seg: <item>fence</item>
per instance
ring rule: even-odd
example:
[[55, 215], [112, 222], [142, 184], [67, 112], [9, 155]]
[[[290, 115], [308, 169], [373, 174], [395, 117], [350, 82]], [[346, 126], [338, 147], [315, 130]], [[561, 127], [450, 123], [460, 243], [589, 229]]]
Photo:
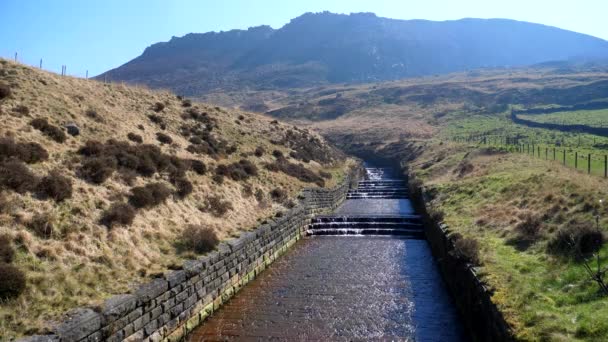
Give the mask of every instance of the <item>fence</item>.
[[586, 174], [601, 176], [608, 179], [608, 154], [573, 149], [568, 147], [558, 147], [535, 143], [520, 143], [518, 137], [480, 135], [472, 136], [462, 137], [454, 137], [453, 141], [464, 143], [474, 143], [482, 145], [493, 146], [499, 147], [509, 152], [526, 154], [541, 159], [554, 161], [558, 162], [564, 166], [573, 168], [588, 173]]

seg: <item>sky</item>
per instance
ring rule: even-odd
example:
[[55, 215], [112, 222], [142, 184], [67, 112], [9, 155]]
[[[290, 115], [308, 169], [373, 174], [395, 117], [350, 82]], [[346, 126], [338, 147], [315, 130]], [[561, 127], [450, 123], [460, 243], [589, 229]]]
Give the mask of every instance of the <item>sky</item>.
[[42, 58], [44, 69], [60, 72], [62, 65], [67, 65], [67, 74], [84, 77], [87, 71], [90, 77], [119, 66], [140, 55], [148, 45], [193, 32], [224, 31], [232, 29], [242, 29], [263, 24], [279, 28], [294, 18], [306, 12], [320, 12], [325, 10], [337, 13], [372, 12], [379, 16], [397, 19], [453, 20], [464, 18], [506, 18], [545, 24], [591, 35], [608, 40], [608, 25], [605, 20], [608, 9], [608, 0], [372, 0], [158, 0], [0, 0], [0, 57], [13, 59], [16, 51], [20, 62], [37, 66]]

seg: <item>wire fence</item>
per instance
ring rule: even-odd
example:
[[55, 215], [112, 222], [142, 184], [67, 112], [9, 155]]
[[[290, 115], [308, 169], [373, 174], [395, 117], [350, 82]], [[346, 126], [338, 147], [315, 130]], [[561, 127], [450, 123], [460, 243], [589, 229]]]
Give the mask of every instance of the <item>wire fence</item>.
[[490, 136], [484, 135], [480, 136], [455, 137], [451, 140], [462, 143], [473, 143], [481, 145], [498, 147], [508, 152], [524, 154], [540, 159], [558, 162], [564, 166], [572, 168], [589, 174], [608, 178], [608, 154], [590, 150], [577, 150], [570, 147], [560, 147], [539, 143], [520, 143], [518, 138], [503, 136]]
[[[40, 58], [38, 65], [31, 65], [32, 67], [36, 67], [40, 69], [55, 73], [62, 76], [67, 76], [89, 79], [89, 70], [85, 70], [84, 75], [80, 74], [81, 75], [74, 75], [76, 74], [68, 75], [67, 69], [68, 71], [67, 65], [61, 65], [61, 71], [59, 72], [55, 70], [49, 69], [43, 69], [43, 65], [44, 59]], [[13, 54], [15, 55], [5, 59], [12, 59], [14, 62], [19, 63], [30, 65], [20, 60], [20, 56], [18, 52], [16, 52]], [[110, 83], [110, 79], [109, 81], [106, 74], [103, 79], [98, 81], [103, 81], [103, 83]]]

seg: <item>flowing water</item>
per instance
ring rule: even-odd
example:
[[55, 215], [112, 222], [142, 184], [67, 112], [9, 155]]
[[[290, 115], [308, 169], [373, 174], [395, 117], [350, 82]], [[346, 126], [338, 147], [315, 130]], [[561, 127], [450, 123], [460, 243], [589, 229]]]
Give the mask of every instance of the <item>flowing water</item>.
[[438, 341], [459, 341], [466, 340], [452, 301], [447, 293], [427, 243], [422, 237], [422, 226], [407, 197], [407, 191], [402, 181], [392, 180], [388, 170], [369, 168], [367, 177], [334, 214], [314, 219], [309, 231], [310, 236], [302, 240], [258, 277], [244, 288], [207, 321], [189, 336], [189, 341], [259, 340], [317, 341], [351, 340]]

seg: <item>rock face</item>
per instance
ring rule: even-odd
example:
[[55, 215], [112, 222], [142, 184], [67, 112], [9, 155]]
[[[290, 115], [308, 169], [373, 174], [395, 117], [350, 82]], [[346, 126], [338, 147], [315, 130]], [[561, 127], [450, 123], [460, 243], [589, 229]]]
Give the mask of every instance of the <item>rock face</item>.
[[378, 17], [370, 13], [343, 15], [325, 12], [304, 14], [277, 30], [264, 26], [218, 33], [190, 34], [148, 47], [142, 55], [120, 67], [103, 74], [97, 78], [147, 84], [152, 87], [170, 88], [184, 95], [198, 95], [218, 89], [231, 90], [247, 87], [254, 89], [273, 89], [306, 86], [325, 83], [364, 82], [387, 80], [460, 71], [483, 67], [499, 67], [518, 66], [574, 58], [608, 58], [608, 42], [590, 36], [543, 25], [502, 19], [467, 19], [439, 22], [420, 20], [397, 20]]

